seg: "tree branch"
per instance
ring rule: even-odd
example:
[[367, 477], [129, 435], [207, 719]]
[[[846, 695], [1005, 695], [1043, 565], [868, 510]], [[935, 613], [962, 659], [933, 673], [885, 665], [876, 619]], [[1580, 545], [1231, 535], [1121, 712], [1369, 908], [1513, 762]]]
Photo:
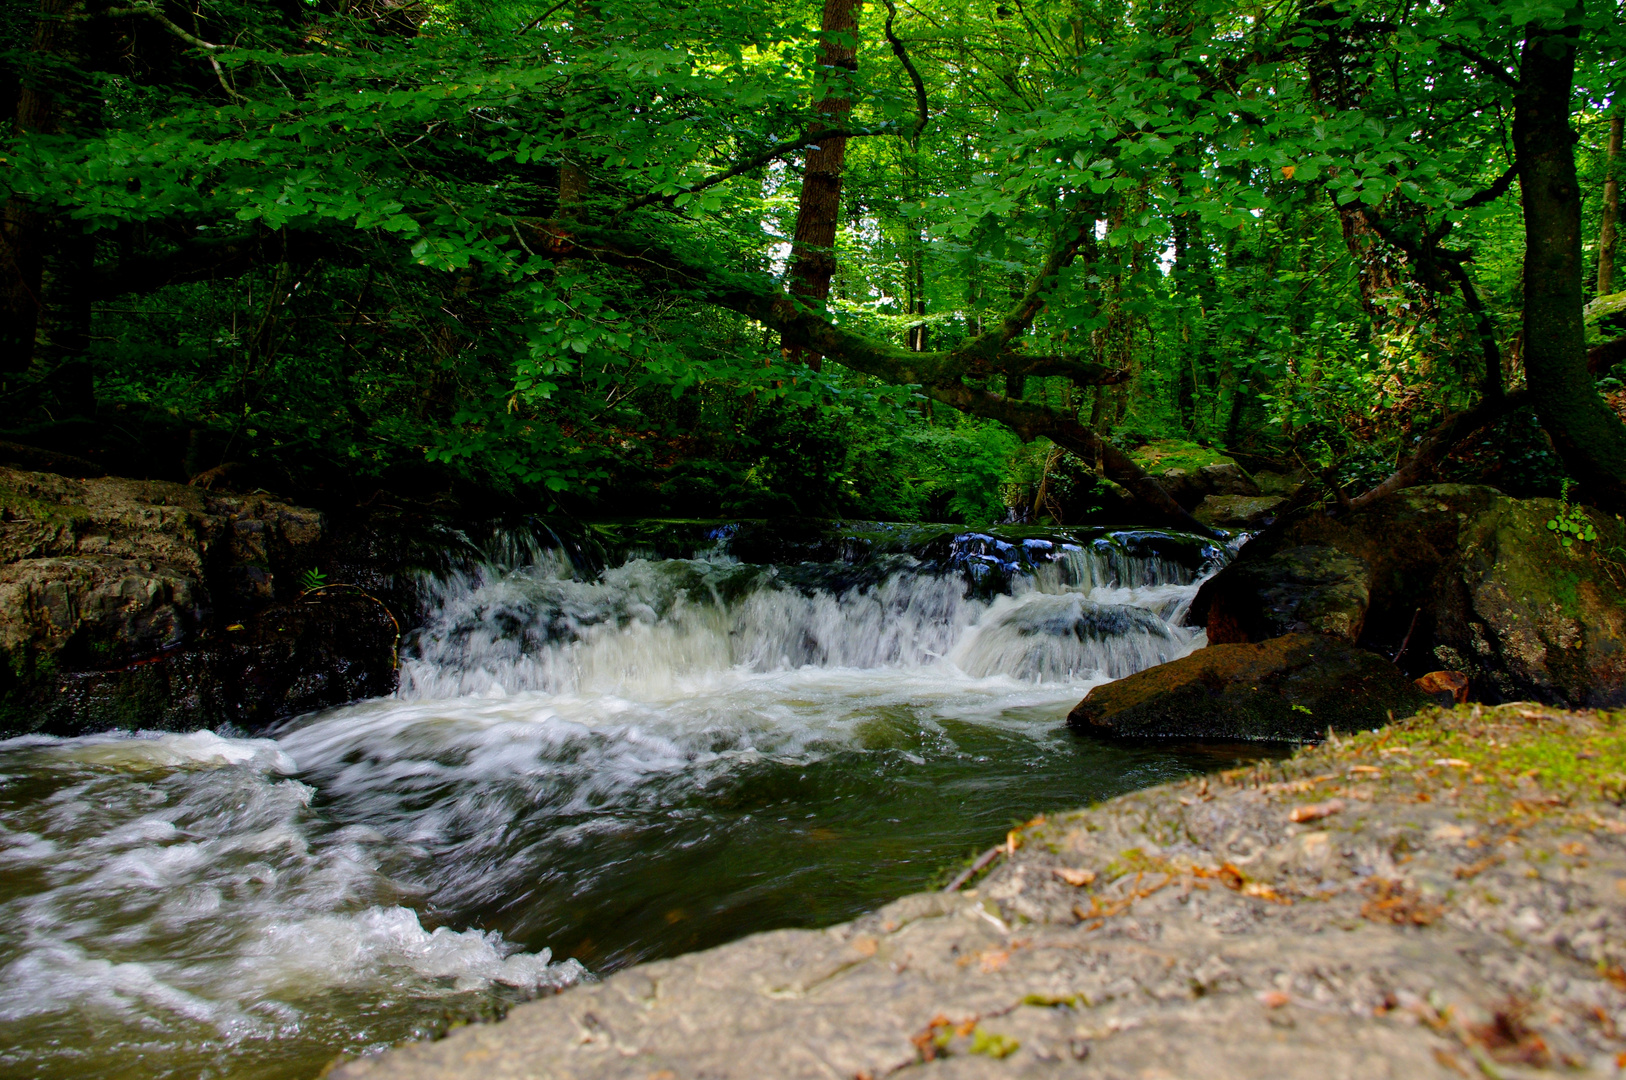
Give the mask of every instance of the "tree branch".
[[888, 13], [884, 26], [884, 33], [894, 53], [911, 79], [915, 92], [917, 108], [917, 123], [911, 138], [911, 144], [915, 146], [929, 121], [928, 99], [922, 78], [911, 59], [903, 42], [894, 34], [893, 23], [897, 13], [893, 0], [884, 0]]
[[1400, 489], [1417, 485], [1429, 476], [1455, 445], [1472, 433], [1528, 402], [1528, 391], [1521, 390], [1513, 394], [1483, 400], [1470, 409], [1451, 415], [1427, 436], [1410, 459], [1393, 474], [1374, 488], [1350, 501], [1350, 508], [1358, 510], [1387, 496]]
[[1479, 338], [1485, 365], [1483, 390], [1487, 400], [1500, 399], [1504, 394], [1501, 352], [1490, 316], [1482, 304], [1462, 259], [1448, 259], [1446, 263], [1447, 271], [1456, 279], [1467, 307], [1474, 318], [1476, 333]]
[[895, 133], [895, 126], [885, 125], [874, 129], [827, 129], [812, 131], [792, 139], [783, 141], [740, 161], [729, 168], [705, 178], [679, 192], [668, 194], [648, 193], [631, 200], [615, 212], [615, 218], [646, 206], [672, 203], [678, 196], [701, 191], [751, 171], [798, 150], [817, 145], [826, 139], [867, 137]]
[[[689, 262], [674, 253], [600, 231], [589, 231], [574, 223], [526, 222], [538, 235], [537, 249], [557, 258], [590, 259], [687, 288], [708, 301], [753, 318], [779, 334], [783, 342], [834, 358], [845, 366], [895, 385], [917, 385], [923, 395], [958, 409], [1008, 425], [1025, 442], [1041, 435], [1085, 458], [1100, 461], [1105, 475], [1126, 488], [1168, 524], [1214, 539], [1218, 535], [1179, 506], [1158, 483], [1125, 454], [1072, 417], [1043, 406], [965, 385], [960, 376], [983, 354], [962, 349], [947, 353], [918, 353], [848, 331], [759, 276], [713, 269]], [[1028, 361], [1043, 366], [1064, 360], [1058, 357], [1023, 357], [1021, 353], [1002, 349], [984, 363], [1003, 362], [1017, 368]], [[1029, 291], [1030, 297], [1068, 258], [1069, 243], [1058, 246]], [[1118, 381], [1124, 374], [1095, 365], [1066, 361], [1070, 376], [1092, 369], [1105, 381]], [[1008, 326], [977, 338], [1001, 342]], [[1032, 305], [1027, 296], [1013, 311], [1010, 321]]]
[[120, 17], [144, 15], [159, 23], [167, 32], [193, 47], [203, 50], [223, 91], [233, 100], [246, 101], [245, 97], [233, 89], [226, 80], [223, 69], [214, 54], [233, 47], [208, 42], [190, 33], [163, 14], [156, 4], [144, 3], [125, 8], [110, 9], [104, 13], [109, 17]]

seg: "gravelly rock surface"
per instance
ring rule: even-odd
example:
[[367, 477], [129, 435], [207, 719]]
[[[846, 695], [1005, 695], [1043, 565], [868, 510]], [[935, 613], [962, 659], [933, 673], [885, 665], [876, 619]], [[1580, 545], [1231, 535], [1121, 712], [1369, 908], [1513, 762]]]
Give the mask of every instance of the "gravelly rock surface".
[[1013, 852], [965, 893], [915, 895], [830, 930], [763, 933], [714, 950], [636, 967], [514, 1010], [504, 1022], [457, 1029], [446, 1038], [335, 1066], [335, 1080], [554, 1078], [935, 1077], [1268, 1078], [1621, 1076], [1626, 1051], [1626, 714], [1570, 713], [1516, 705], [1427, 713], [1379, 732], [1336, 741], [1275, 764], [1149, 790], [1012, 833]]

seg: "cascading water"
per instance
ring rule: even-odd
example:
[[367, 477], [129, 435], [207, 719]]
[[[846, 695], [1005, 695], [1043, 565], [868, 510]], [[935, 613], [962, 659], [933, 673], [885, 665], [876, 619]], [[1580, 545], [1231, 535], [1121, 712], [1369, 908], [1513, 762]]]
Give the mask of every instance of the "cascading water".
[[405, 649], [399, 694], [297, 719], [263, 739], [178, 735], [14, 739], [0, 747], [0, 1071], [42, 1076], [306, 1076], [339, 1052], [362, 1052], [628, 962], [717, 943], [759, 928], [834, 922], [928, 883], [939, 868], [1022, 817], [1171, 778], [1210, 763], [1201, 747], [1174, 751], [1102, 746], [1070, 736], [1061, 719], [1090, 687], [1198, 648], [1202, 635], [1179, 624], [1199, 580], [1224, 554], [1158, 535], [1014, 541], [967, 534], [937, 560], [896, 553], [853, 563], [749, 564], [731, 555], [725, 540], [690, 559], [629, 558], [599, 573], [580, 568], [558, 550], [506, 541], [506, 556], [426, 583], [430, 612]]

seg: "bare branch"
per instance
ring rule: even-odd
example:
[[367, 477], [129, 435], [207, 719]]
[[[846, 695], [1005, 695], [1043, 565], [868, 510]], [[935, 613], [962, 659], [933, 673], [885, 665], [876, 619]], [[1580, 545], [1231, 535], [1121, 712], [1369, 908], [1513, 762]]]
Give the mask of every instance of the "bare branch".
[[915, 91], [917, 107], [917, 123], [911, 138], [911, 145], [918, 145], [918, 141], [929, 121], [928, 99], [922, 78], [911, 59], [903, 42], [894, 34], [893, 25], [897, 12], [893, 0], [884, 0], [888, 13], [884, 26], [884, 33], [894, 52], [912, 81]]
[[[759, 276], [718, 270], [691, 263], [674, 253], [570, 223], [521, 222], [538, 235], [538, 248], [554, 258], [587, 258], [690, 289], [710, 302], [748, 316], [779, 333], [785, 343], [836, 359], [845, 366], [895, 385], [917, 386], [923, 395], [958, 409], [1008, 425], [1024, 442], [1042, 436], [1087, 459], [1100, 461], [1104, 474], [1127, 489], [1170, 524], [1209, 537], [1217, 535], [1178, 505], [1159, 484], [1123, 452], [1072, 417], [1042, 405], [967, 386], [961, 379], [979, 362], [989, 367], [1067, 364], [1069, 378], [1094, 368], [1102, 381], [1116, 381], [1123, 373], [1058, 357], [1025, 357], [1019, 352], [1001, 348], [986, 360], [980, 352], [918, 353], [866, 337], [829, 322], [824, 315]], [[1031, 289], [1030, 295], [1076, 252], [1077, 244], [1059, 244]], [[1004, 327], [979, 337], [999, 344], [1006, 328], [1037, 302], [1024, 298]]]
[[190, 33], [163, 14], [156, 4], [144, 3], [124, 8], [110, 9], [104, 13], [110, 17], [145, 16], [154, 20], [173, 36], [194, 47], [203, 50], [221, 88], [232, 100], [243, 101], [247, 99], [229, 85], [222, 67], [214, 54], [223, 50], [230, 50], [232, 46], [210, 43]]
[[1414, 486], [1424, 481], [1457, 443], [1479, 429], [1528, 402], [1528, 391], [1521, 390], [1512, 394], [1482, 400], [1478, 405], [1450, 416], [1425, 437], [1412, 457], [1392, 475], [1374, 488], [1350, 501], [1350, 508], [1358, 510], [1403, 488]]

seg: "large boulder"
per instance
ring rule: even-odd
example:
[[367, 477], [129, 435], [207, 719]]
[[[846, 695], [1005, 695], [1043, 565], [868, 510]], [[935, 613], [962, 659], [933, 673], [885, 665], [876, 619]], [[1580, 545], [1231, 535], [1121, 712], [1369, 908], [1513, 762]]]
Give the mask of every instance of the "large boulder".
[[[1476, 698], [1492, 701], [1530, 699], [1571, 706], [1610, 707], [1626, 702], [1626, 528], [1616, 518], [1590, 514], [1598, 538], [1563, 547], [1545, 524], [1561, 511], [1556, 499], [1516, 500], [1486, 486], [1438, 485], [1408, 489], [1359, 511], [1337, 517], [1307, 510], [1245, 546], [1236, 560], [1202, 587], [1189, 618], [1208, 627], [1211, 643], [1258, 641], [1289, 629], [1312, 628], [1395, 658], [1415, 676], [1440, 667], [1467, 673]], [[1361, 590], [1367, 591], [1364, 618], [1357, 618]]]
[[[320, 566], [336, 569], [322, 514], [265, 496], [220, 494], [176, 483], [108, 477], [82, 477], [0, 468], [0, 737], [37, 730], [57, 732], [116, 726], [206, 727], [229, 721], [248, 726], [301, 710], [392, 689], [394, 623], [371, 604], [329, 599], [302, 601], [301, 575]], [[308, 666], [312, 690], [293, 671]]]
[[1069, 725], [1082, 732], [1134, 739], [1216, 739], [1310, 741], [1331, 729], [1343, 731], [1371, 728], [1416, 711], [1430, 700], [1400, 669], [1379, 656], [1322, 634], [1295, 633], [1256, 643], [1217, 645], [1093, 689], [1068, 717]]

